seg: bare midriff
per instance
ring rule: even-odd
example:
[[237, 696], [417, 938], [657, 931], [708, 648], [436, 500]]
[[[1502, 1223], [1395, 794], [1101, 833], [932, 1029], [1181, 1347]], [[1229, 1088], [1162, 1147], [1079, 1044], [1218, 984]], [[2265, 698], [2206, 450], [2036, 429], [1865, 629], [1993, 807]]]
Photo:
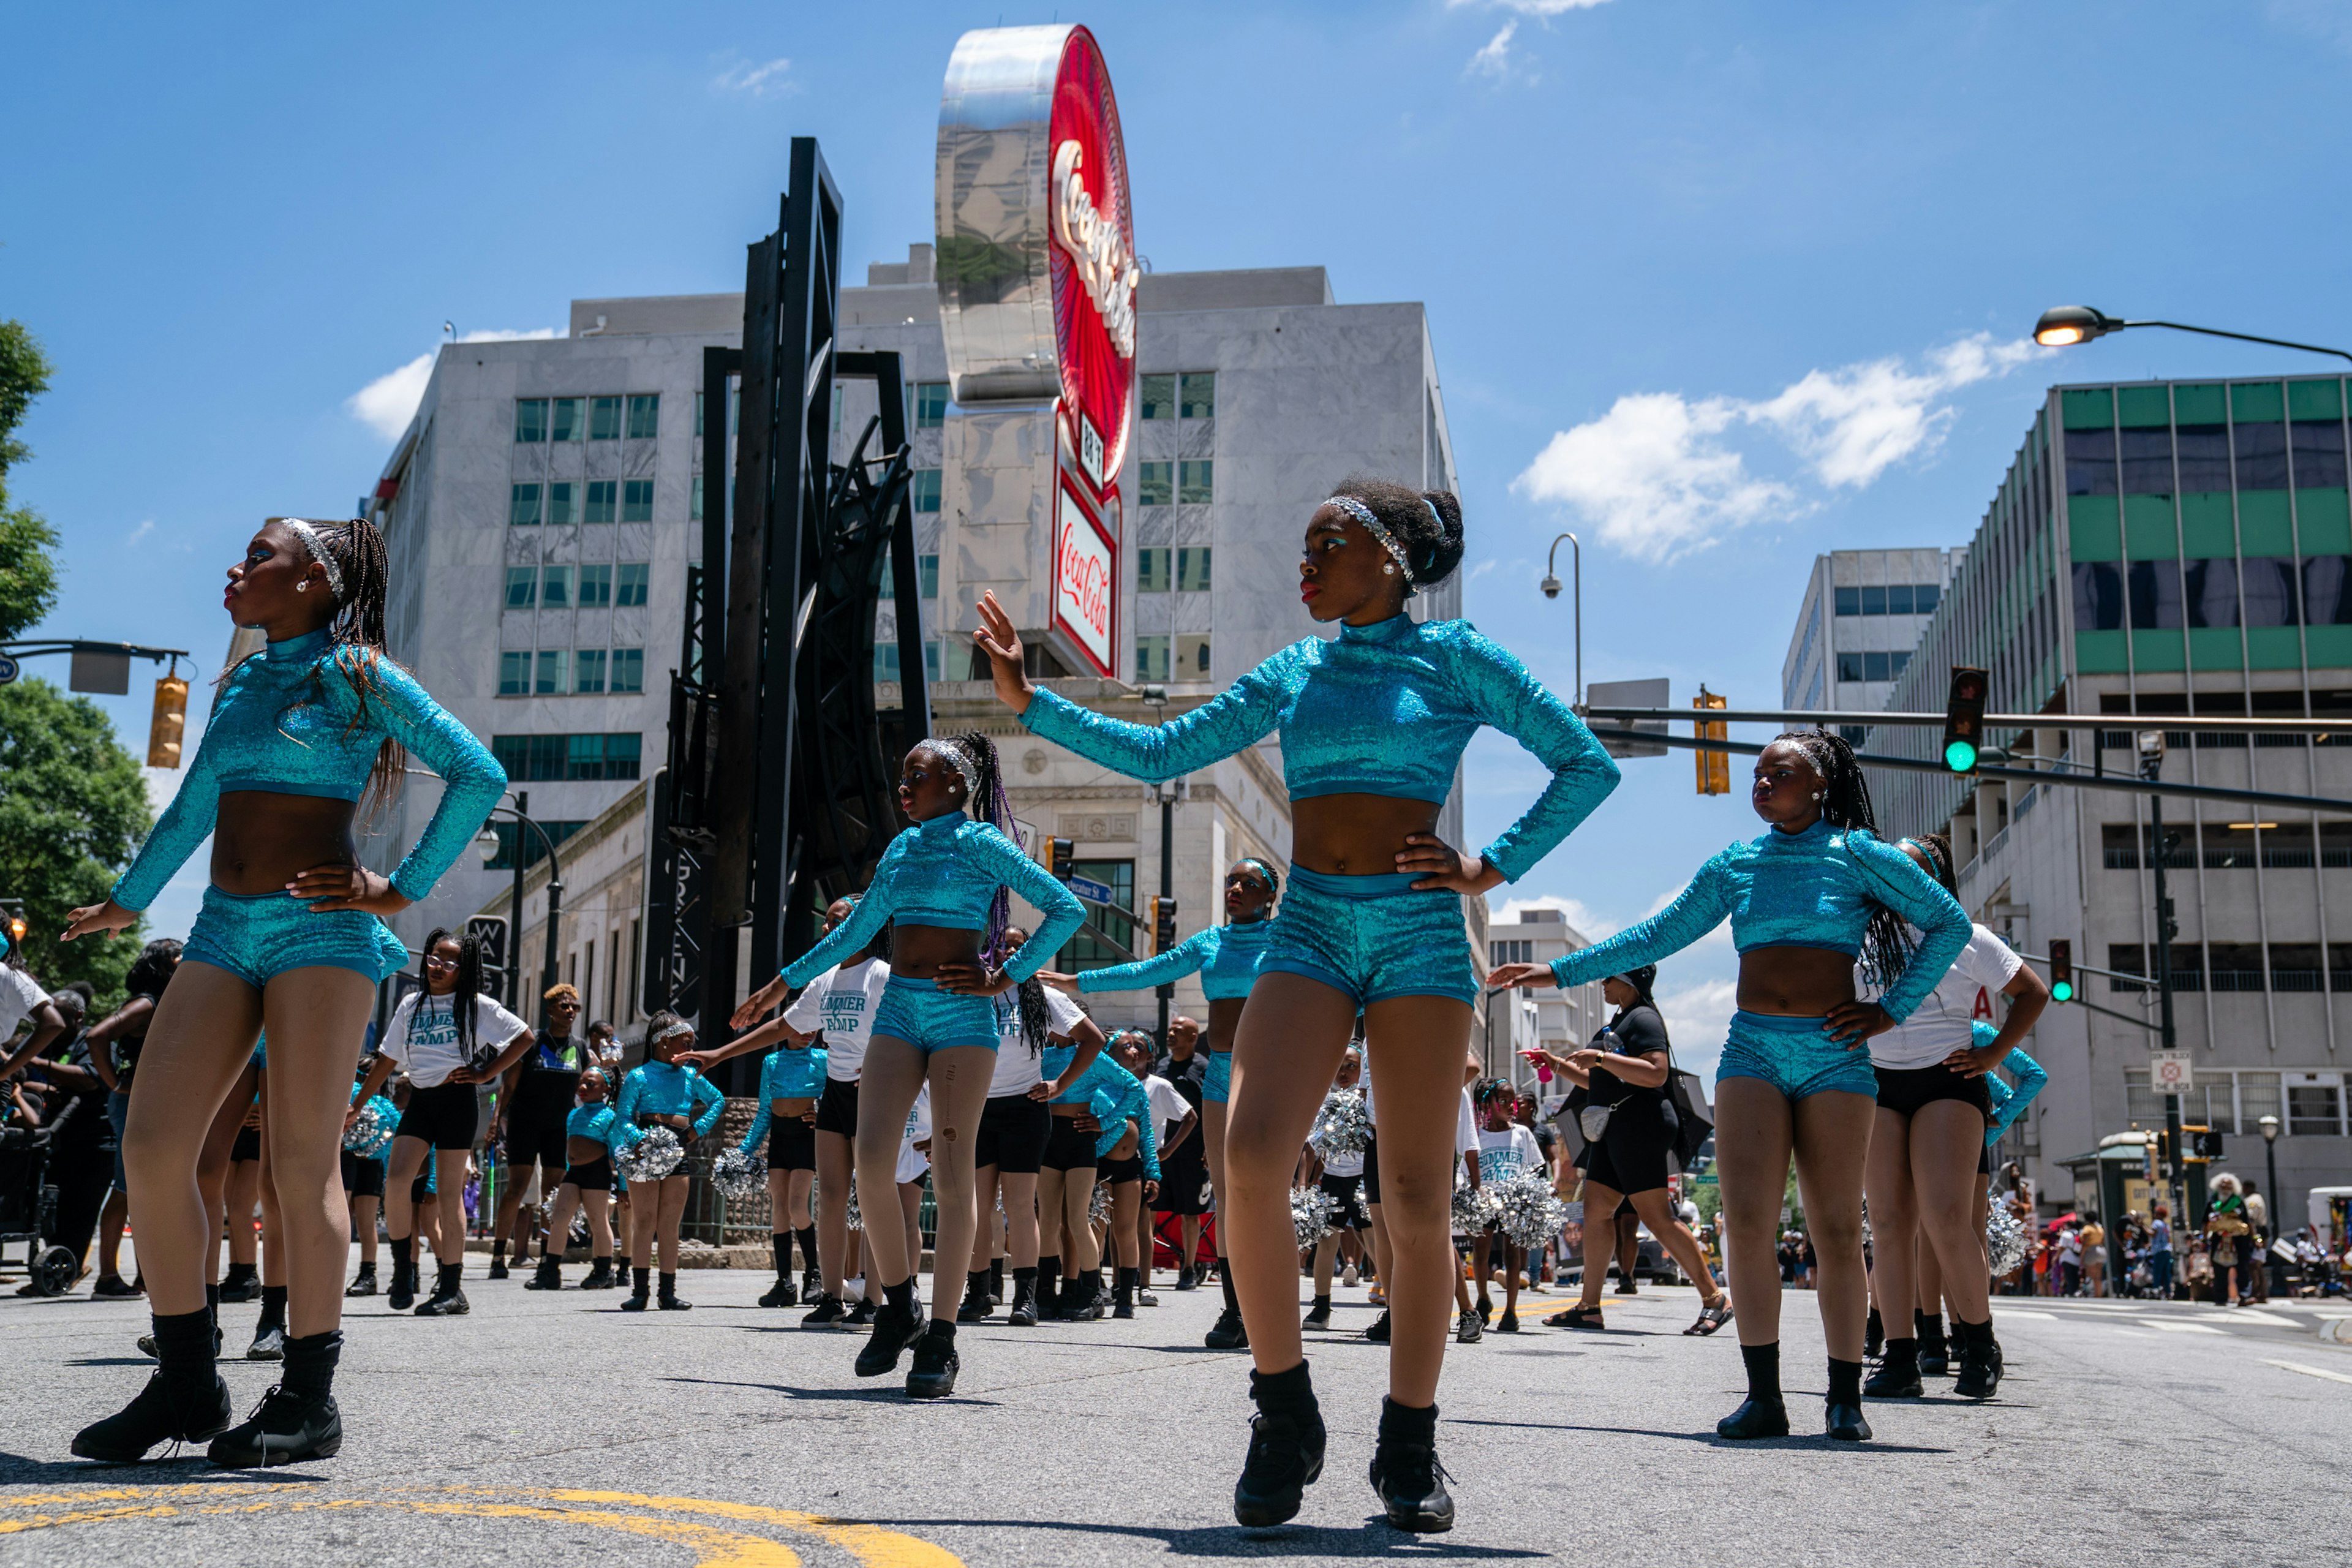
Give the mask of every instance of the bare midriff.
[[1338, 794], [1295, 801], [1293, 807], [1293, 862], [1302, 868], [1327, 875], [1377, 875], [1396, 873], [1395, 857], [1405, 849], [1408, 835], [1433, 833], [1442, 804], [1369, 794]]
[[1065, 1119], [1075, 1119], [1090, 1114], [1089, 1107], [1082, 1103], [1049, 1103], [1049, 1110], [1054, 1117]]
[[890, 969], [894, 975], [922, 979], [935, 978], [942, 966], [972, 964], [978, 962], [982, 932], [974, 930], [898, 923], [892, 927]]
[[299, 873], [325, 865], [359, 866], [352, 833], [356, 805], [340, 799], [257, 791], [229, 791], [219, 797], [209, 876], [214, 886], [229, 894], [248, 898], [281, 891]]
[[567, 1164], [572, 1166], [585, 1166], [607, 1156], [611, 1151], [605, 1143], [594, 1138], [580, 1136], [567, 1137], [566, 1154]]
[[1760, 1015], [1808, 1017], [1823, 1016], [1834, 1007], [1854, 1000], [1853, 956], [1832, 950], [1790, 945], [1753, 949], [1741, 956], [1736, 1004], [1741, 1010]]
[[788, 1097], [776, 1099], [771, 1101], [771, 1114], [773, 1119], [782, 1120], [803, 1117], [813, 1112], [817, 1103], [814, 1097]]
[[1233, 1049], [1239, 1022], [1247, 998], [1212, 999], [1208, 1004], [1208, 1026], [1209, 1048], [1215, 1053], [1228, 1053]]

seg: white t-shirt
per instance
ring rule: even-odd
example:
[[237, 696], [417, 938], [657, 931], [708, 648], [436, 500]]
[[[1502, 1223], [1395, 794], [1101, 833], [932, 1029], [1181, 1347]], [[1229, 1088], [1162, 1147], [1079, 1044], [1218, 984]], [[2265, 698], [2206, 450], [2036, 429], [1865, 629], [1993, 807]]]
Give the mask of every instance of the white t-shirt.
[[[1043, 1080], [1040, 1052], [1033, 1051], [1021, 1026], [1017, 1002], [1000, 1008], [1000, 1041], [988, 1093], [990, 1099], [1025, 1094], [1028, 1089]], [[1074, 999], [1050, 985], [1043, 989], [1049, 1016], [1048, 1036], [1065, 1039], [1087, 1016]]]
[[[381, 1054], [405, 1069], [414, 1087], [425, 1089], [444, 1083], [452, 1072], [468, 1065], [459, 1042], [454, 1005], [450, 998], [429, 998], [421, 991], [414, 991], [395, 1007], [380, 1043]], [[478, 994], [473, 1000], [472, 1026], [475, 1049], [486, 1062], [519, 1033], [529, 1033], [529, 1026], [491, 997]]]
[[1478, 1133], [1480, 1173], [1483, 1183], [1499, 1182], [1542, 1167], [1540, 1146], [1528, 1128], [1515, 1122], [1503, 1131], [1482, 1131]]
[[1469, 1089], [1465, 1087], [1460, 1094], [1455, 1142], [1456, 1158], [1480, 1150], [1480, 1139], [1475, 1110]]
[[51, 998], [26, 972], [0, 963], [0, 1044], [11, 1037], [26, 1016]]
[[[1991, 930], [1974, 924], [1968, 944], [1935, 988], [1905, 1022], [1866, 1042], [1873, 1066], [1895, 1069], [1913, 1069], [1939, 1064], [1954, 1051], [1973, 1046], [1971, 1025], [1977, 1018], [1998, 1024], [1999, 1015], [1994, 998], [2014, 977], [2023, 963]], [[1857, 965], [1857, 995], [1864, 994]], [[1922, 935], [1916, 926], [1910, 930], [1915, 942]], [[1865, 994], [1874, 1000], [1879, 993], [1874, 989]]]
[[788, 1007], [783, 1017], [792, 1027], [803, 1033], [822, 1033], [827, 1051], [827, 1078], [845, 1082], [857, 1082], [881, 996], [891, 974], [887, 962], [874, 958], [852, 966], [835, 966], [820, 973]]
[[1147, 1074], [1143, 1081], [1160, 1141], [1154, 1151], [1165, 1150], [1167, 1139], [1191, 1110], [1192, 1107], [1171, 1081], [1157, 1074]]
[[919, 1181], [929, 1167], [929, 1156], [913, 1147], [918, 1141], [929, 1141], [932, 1132], [928, 1082], [920, 1088], [908, 1113], [895, 1173], [895, 1180], [902, 1184]]

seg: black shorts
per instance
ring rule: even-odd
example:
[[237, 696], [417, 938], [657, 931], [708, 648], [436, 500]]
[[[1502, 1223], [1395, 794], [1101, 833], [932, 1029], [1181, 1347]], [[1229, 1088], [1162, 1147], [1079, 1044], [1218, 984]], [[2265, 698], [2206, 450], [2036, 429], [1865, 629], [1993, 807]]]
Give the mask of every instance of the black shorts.
[[1979, 1173], [1989, 1175], [1991, 1172], [1990, 1160], [1991, 1145], [1988, 1143], [1980, 1149], [1978, 1169]]
[[1990, 1122], [1991, 1111], [1984, 1076], [1964, 1076], [1941, 1063], [1916, 1068], [1875, 1068], [1878, 1106], [1909, 1117], [1929, 1103], [1948, 1100], [1961, 1101], [1973, 1107]]
[[536, 1068], [523, 1074], [506, 1120], [504, 1139], [507, 1163], [519, 1166], [537, 1165], [550, 1173], [566, 1166], [567, 1119], [575, 1100], [579, 1074], [560, 1069]]
[[1079, 1131], [1075, 1118], [1053, 1117], [1049, 1114], [1051, 1127], [1040, 1168], [1065, 1171], [1095, 1168], [1098, 1163], [1096, 1146], [1097, 1135], [1094, 1131]]
[[828, 1078], [819, 1100], [814, 1131], [833, 1133], [855, 1141], [859, 1101], [858, 1082]]
[[1381, 1203], [1377, 1150], [1377, 1136], [1368, 1137], [1364, 1152], [1361, 1194], [1364, 1204], [1369, 1206]]
[[348, 1197], [364, 1196], [381, 1199], [385, 1195], [387, 1169], [383, 1161], [343, 1149], [341, 1152], [341, 1180]]
[[771, 1130], [766, 1154], [768, 1169], [772, 1172], [812, 1171], [815, 1169], [815, 1129], [799, 1114], [774, 1118], [772, 1113]]
[[[1626, 1196], [1667, 1187], [1669, 1175], [1669, 1156], [1679, 1122], [1671, 1102], [1662, 1094], [1655, 1098], [1654, 1110], [1636, 1099], [1622, 1102], [1612, 1112], [1602, 1139], [1587, 1143], [1585, 1170], [1587, 1180]], [[1629, 1202], [1620, 1206], [1631, 1213]]]
[[411, 1183], [410, 1198], [412, 1205], [420, 1206], [431, 1200], [436, 1194], [430, 1188], [432, 1156], [428, 1154], [425, 1166]]
[[232, 1147], [232, 1163], [259, 1161], [261, 1154], [258, 1128], [244, 1127], [238, 1131]]
[[1113, 1186], [1125, 1183], [1139, 1183], [1145, 1179], [1146, 1172], [1140, 1154], [1119, 1160], [1106, 1160], [1097, 1166], [1097, 1181], [1105, 1185]]
[[1172, 1152], [1163, 1154], [1160, 1192], [1155, 1203], [1155, 1212], [1193, 1216], [1210, 1211], [1209, 1185], [1202, 1132], [1198, 1127]]
[[1002, 1174], [1035, 1174], [1043, 1163], [1055, 1122], [1046, 1103], [1024, 1093], [994, 1097], [986, 1100], [974, 1142], [975, 1169], [992, 1166]]
[[1362, 1176], [1339, 1176], [1327, 1172], [1319, 1177], [1320, 1190], [1333, 1200], [1329, 1218], [1333, 1228], [1365, 1228], [1370, 1222], [1361, 1206], [1360, 1199], [1364, 1180]]
[[429, 1088], [414, 1089], [397, 1128], [396, 1136], [422, 1139], [437, 1151], [470, 1150], [477, 1140], [480, 1121], [479, 1107], [475, 1086], [445, 1082]]
[[564, 1172], [562, 1184], [572, 1185], [583, 1192], [592, 1191], [611, 1192], [614, 1184], [614, 1173], [609, 1155], [583, 1164], [569, 1165]]

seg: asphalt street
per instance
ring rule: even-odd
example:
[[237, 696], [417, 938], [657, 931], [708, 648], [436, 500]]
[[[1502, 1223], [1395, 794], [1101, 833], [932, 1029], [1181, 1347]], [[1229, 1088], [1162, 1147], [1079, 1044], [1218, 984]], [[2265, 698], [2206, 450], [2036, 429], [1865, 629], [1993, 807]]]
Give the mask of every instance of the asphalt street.
[[[1734, 1338], [1685, 1339], [1694, 1293], [1653, 1288], [1608, 1302], [1609, 1329], [1591, 1333], [1532, 1326], [1559, 1297], [1523, 1297], [1530, 1328], [1449, 1350], [1439, 1436], [1461, 1514], [1451, 1535], [1410, 1539], [1381, 1523], [1366, 1478], [1386, 1352], [1359, 1336], [1373, 1314], [1360, 1290], [1341, 1290], [1335, 1330], [1309, 1346], [1331, 1433], [1328, 1466], [1294, 1525], [1246, 1532], [1230, 1523], [1229, 1493], [1245, 1442], [1246, 1358], [1201, 1348], [1218, 1295], [1169, 1289], [1132, 1321], [964, 1328], [958, 1395], [923, 1405], [850, 1372], [859, 1338], [753, 1304], [768, 1279], [751, 1270], [688, 1273], [692, 1313], [620, 1313], [618, 1293], [531, 1293], [475, 1268], [467, 1319], [393, 1315], [379, 1298], [351, 1302], [340, 1394], [349, 1436], [338, 1459], [261, 1474], [211, 1471], [199, 1457], [104, 1469], [68, 1458], [72, 1430], [125, 1400], [145, 1377], [143, 1305], [0, 1297], [11, 1373], [0, 1444], [0, 1562], [79, 1564], [548, 1563], [860, 1564], [879, 1568], [1244, 1558], [1295, 1564], [1431, 1560], [1713, 1563], [2307, 1563], [2342, 1558], [2352, 1537], [2352, 1306], [2280, 1303], [2254, 1312], [2157, 1303], [2021, 1301], [1998, 1312], [2010, 1372], [1998, 1401], [1978, 1406], [1943, 1396], [1871, 1407], [1876, 1441], [1837, 1447], [1816, 1436], [1737, 1447], [1712, 1436], [1742, 1385]], [[1801, 1435], [1817, 1420], [1822, 1350], [1811, 1297], [1796, 1295], [1785, 1318], [1787, 1381]], [[274, 1380], [270, 1365], [229, 1360], [224, 1371], [242, 1408]], [[256, 1305], [225, 1309], [231, 1356], [248, 1342]]]

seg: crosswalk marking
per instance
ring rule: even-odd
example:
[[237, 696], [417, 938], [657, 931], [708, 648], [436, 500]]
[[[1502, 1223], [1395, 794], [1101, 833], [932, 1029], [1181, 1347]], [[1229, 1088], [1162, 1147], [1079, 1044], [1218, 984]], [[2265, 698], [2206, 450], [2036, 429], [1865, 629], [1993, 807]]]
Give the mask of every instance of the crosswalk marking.
[[2264, 1358], [2264, 1363], [2310, 1376], [2352, 1385], [2352, 1375], [2287, 1361]]

